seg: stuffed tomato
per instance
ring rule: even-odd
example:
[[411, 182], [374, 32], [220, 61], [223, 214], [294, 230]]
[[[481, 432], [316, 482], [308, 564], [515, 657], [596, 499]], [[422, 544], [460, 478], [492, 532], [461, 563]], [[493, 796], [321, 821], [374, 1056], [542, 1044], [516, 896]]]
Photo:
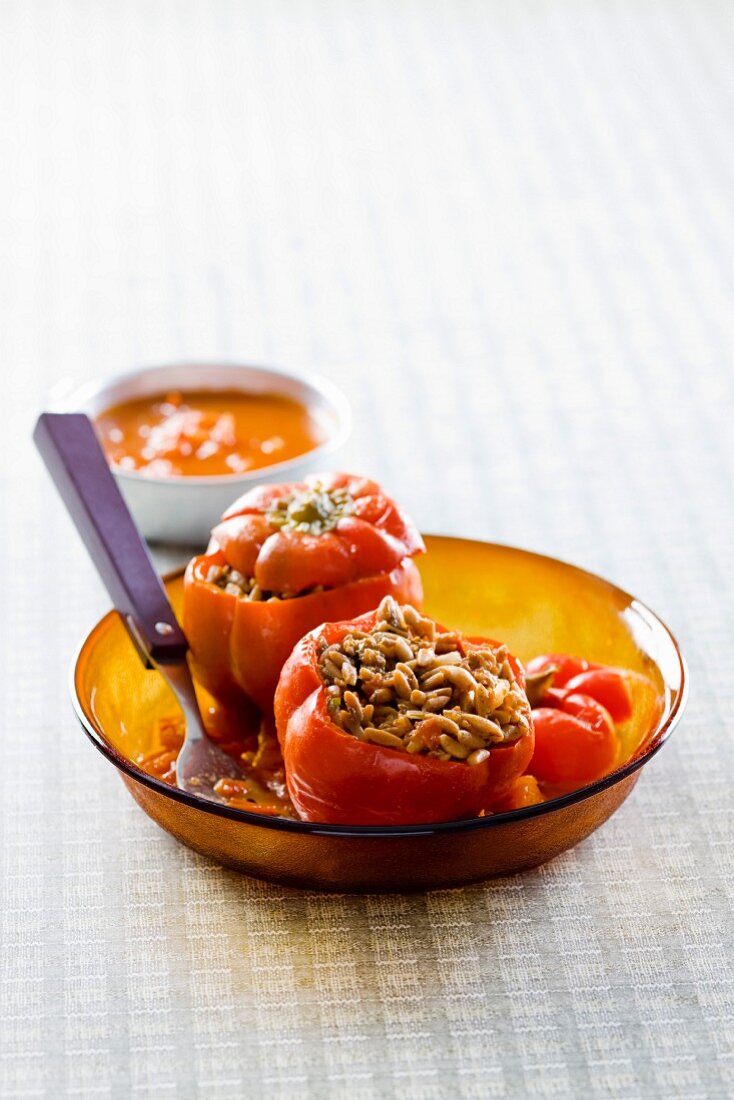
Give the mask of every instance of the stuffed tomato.
[[207, 553], [192, 559], [185, 574], [183, 624], [190, 645], [196, 678], [216, 697], [231, 703], [245, 695], [264, 710], [270, 709], [281, 668], [299, 638], [322, 622], [352, 618], [376, 606], [386, 594], [421, 606], [422, 594], [421, 579], [412, 558], [424, 550], [423, 540], [412, 521], [374, 481], [341, 473], [311, 477], [302, 483], [261, 486], [242, 496], [214, 529]]
[[388, 595], [376, 610], [351, 621], [324, 624], [301, 639], [283, 668], [275, 698], [275, 718], [291, 798], [299, 815], [309, 821], [357, 825], [388, 825], [439, 822], [479, 815], [523, 773], [533, 753], [534, 735], [522, 668], [503, 645], [486, 639], [462, 637]]

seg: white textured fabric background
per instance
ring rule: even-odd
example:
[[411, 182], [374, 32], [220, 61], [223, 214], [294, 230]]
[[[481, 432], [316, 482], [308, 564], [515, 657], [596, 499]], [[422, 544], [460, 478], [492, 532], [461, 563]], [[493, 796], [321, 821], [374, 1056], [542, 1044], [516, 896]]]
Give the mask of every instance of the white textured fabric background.
[[[734, 6], [709, 0], [474, 1], [128, 0], [0, 1], [0, 360], [3, 430], [0, 541], [2, 923], [0, 1093], [4, 1097], [651, 1097], [722, 1098], [734, 1094], [733, 678], [734, 156]], [[383, 478], [426, 528], [490, 538], [552, 552], [609, 576], [653, 605], [682, 638], [694, 684], [686, 721], [616, 817], [588, 842], [537, 872], [503, 882], [412, 897], [332, 897], [275, 888], [222, 871], [175, 844], [134, 806], [113, 772], [78, 731], [67, 700], [66, 668], [77, 641], [107, 601], [28, 443], [33, 418], [60, 379], [92, 377], [133, 364], [215, 356], [320, 368], [347, 389], [358, 415], [347, 464]]]

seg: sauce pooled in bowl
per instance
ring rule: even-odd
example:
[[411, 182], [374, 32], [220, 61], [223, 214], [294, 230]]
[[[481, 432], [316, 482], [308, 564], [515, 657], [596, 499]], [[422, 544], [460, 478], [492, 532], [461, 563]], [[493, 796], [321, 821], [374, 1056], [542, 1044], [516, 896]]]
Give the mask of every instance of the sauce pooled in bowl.
[[129, 400], [106, 409], [95, 420], [100, 441], [110, 464], [117, 469], [156, 478], [199, 476], [237, 475], [292, 459], [312, 451], [326, 440], [326, 431], [315, 415], [303, 404], [283, 395], [247, 393], [235, 390], [210, 391], [198, 390], [187, 392], [177, 391]]

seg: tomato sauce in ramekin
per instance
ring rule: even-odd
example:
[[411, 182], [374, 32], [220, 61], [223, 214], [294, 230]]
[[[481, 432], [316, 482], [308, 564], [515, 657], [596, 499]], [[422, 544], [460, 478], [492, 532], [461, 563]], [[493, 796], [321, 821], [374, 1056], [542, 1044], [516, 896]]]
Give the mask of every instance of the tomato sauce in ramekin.
[[110, 464], [117, 469], [157, 478], [195, 476], [237, 475], [283, 462], [310, 452], [325, 441], [324, 427], [307, 407], [289, 397], [267, 393], [248, 393], [235, 390], [197, 391], [176, 391], [132, 399], [108, 408], [96, 417], [96, 429]]

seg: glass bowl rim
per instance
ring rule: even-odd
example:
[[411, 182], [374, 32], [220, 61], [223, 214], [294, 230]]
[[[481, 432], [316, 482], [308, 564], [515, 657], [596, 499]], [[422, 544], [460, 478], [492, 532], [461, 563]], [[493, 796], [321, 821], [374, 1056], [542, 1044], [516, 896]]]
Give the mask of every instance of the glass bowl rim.
[[[664, 745], [680, 721], [688, 699], [689, 677], [687, 665], [676, 637], [664, 621], [646, 604], [601, 576], [567, 561], [506, 544], [433, 533], [426, 536], [473, 543], [492, 548], [510, 551], [572, 569], [596, 581], [601, 581], [652, 619], [667, 636], [677, 657], [680, 674], [680, 688], [669, 711], [661, 716], [656, 731], [642, 750], [638, 750], [627, 762], [602, 778], [568, 793], [534, 805], [500, 813], [445, 822], [398, 825], [343, 825], [313, 822], [255, 813], [213, 802], [178, 788], [144, 772], [112, 746], [87, 713], [78, 692], [76, 680], [82, 653], [117, 613], [114, 609], [109, 610], [84, 637], [72, 660], [69, 672], [69, 688], [73, 710], [83, 730], [94, 746], [121, 772], [133, 780], [170, 799], [206, 813], [258, 827], [312, 835], [384, 839], [445, 834], [490, 828], [548, 814], [583, 801], [619, 783], [643, 767]], [[166, 585], [182, 576], [185, 567], [165, 573], [162, 579]]]

